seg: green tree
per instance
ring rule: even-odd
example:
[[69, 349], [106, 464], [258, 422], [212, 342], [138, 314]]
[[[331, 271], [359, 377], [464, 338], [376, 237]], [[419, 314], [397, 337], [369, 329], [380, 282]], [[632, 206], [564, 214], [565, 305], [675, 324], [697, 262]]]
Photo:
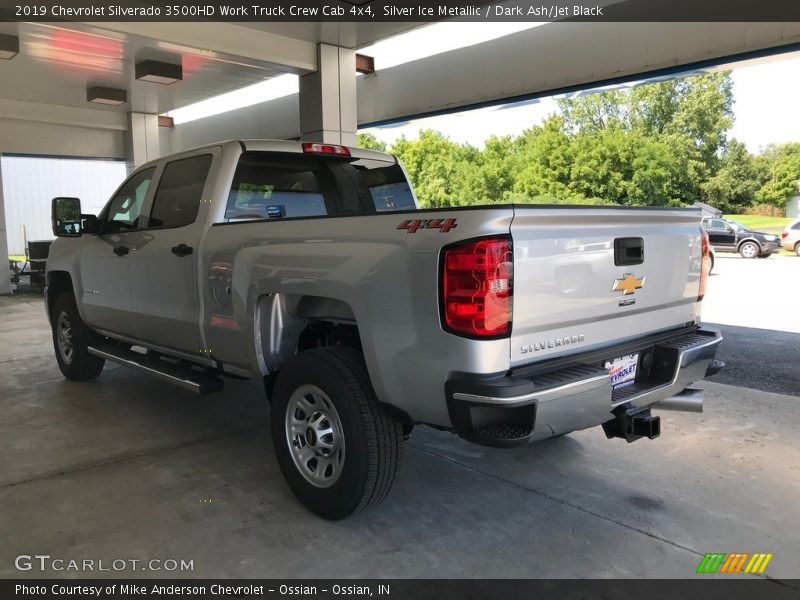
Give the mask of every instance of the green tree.
[[474, 163], [479, 152], [470, 146], [456, 144], [440, 133], [432, 130], [422, 130], [417, 140], [408, 140], [404, 136], [396, 141], [391, 150], [404, 164], [415, 187], [417, 196], [422, 207], [441, 207], [478, 203], [464, 194], [463, 183], [470, 171], [475, 168]]
[[357, 133], [357, 146], [362, 148], [375, 150], [386, 153], [387, 147], [386, 143], [380, 140], [372, 133]]
[[715, 175], [702, 184], [703, 200], [725, 212], [739, 213], [754, 203], [756, 194], [765, 182], [767, 164], [763, 162], [757, 162], [742, 143], [734, 139], [730, 141], [720, 161], [720, 167]]
[[756, 193], [756, 200], [780, 208], [785, 208], [787, 201], [792, 197], [800, 193], [800, 143], [791, 143], [778, 146], [774, 146], [767, 149], [763, 154], [767, 167], [764, 185]]

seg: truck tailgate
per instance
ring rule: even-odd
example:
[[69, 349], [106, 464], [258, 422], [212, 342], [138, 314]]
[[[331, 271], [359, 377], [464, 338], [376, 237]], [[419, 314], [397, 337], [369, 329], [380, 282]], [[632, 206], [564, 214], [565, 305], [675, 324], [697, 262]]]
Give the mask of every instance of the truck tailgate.
[[587, 351], [693, 322], [699, 312], [698, 293], [702, 258], [699, 211], [692, 209], [554, 208], [530, 208], [516, 206], [511, 228], [514, 257], [513, 326], [511, 341], [511, 366], [547, 359], [550, 355]]

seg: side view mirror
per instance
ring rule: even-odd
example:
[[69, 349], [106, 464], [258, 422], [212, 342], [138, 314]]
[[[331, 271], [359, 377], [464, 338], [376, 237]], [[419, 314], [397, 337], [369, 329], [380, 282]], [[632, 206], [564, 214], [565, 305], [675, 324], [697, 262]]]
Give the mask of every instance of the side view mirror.
[[57, 197], [52, 199], [52, 209], [51, 213], [53, 234], [57, 237], [78, 237], [82, 235], [81, 208], [80, 198], [71, 197]]

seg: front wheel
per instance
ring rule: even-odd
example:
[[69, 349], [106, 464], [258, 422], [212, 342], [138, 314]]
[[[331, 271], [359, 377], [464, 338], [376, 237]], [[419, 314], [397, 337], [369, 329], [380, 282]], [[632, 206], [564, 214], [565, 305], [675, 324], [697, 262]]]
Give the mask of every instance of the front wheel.
[[52, 314], [52, 328], [54, 347], [57, 361], [62, 374], [68, 379], [75, 381], [81, 381], [92, 380], [99, 376], [103, 369], [106, 360], [88, 353], [89, 339], [97, 335], [84, 324], [78, 312], [74, 297], [67, 292], [58, 296], [54, 302]]
[[273, 443], [280, 468], [294, 494], [309, 510], [326, 519], [339, 519], [378, 504], [387, 496], [399, 469], [403, 447], [403, 430], [401, 424], [390, 417], [377, 400], [361, 354], [352, 348], [341, 346], [330, 346], [303, 352], [288, 361], [278, 376], [271, 400], [271, 428]]
[[746, 242], [740, 246], [739, 251], [740, 255], [744, 258], [756, 258], [760, 253], [760, 249], [758, 245], [754, 242]]

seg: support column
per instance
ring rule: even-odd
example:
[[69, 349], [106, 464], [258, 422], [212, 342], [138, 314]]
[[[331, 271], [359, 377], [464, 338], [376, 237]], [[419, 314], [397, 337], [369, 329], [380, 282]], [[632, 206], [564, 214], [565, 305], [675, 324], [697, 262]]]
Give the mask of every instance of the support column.
[[301, 140], [311, 141], [355, 146], [357, 129], [356, 68], [355, 50], [325, 44], [318, 44], [318, 70], [311, 74], [300, 77], [299, 91]]
[[2, 176], [2, 164], [0, 161], [0, 253], [2, 253], [0, 264], [0, 295], [6, 295], [11, 294], [10, 270], [8, 260], [8, 248], [6, 226], [3, 189]]
[[153, 114], [130, 112], [128, 120], [128, 130], [126, 138], [126, 161], [129, 172], [150, 161], [159, 158], [159, 139], [158, 116]]

